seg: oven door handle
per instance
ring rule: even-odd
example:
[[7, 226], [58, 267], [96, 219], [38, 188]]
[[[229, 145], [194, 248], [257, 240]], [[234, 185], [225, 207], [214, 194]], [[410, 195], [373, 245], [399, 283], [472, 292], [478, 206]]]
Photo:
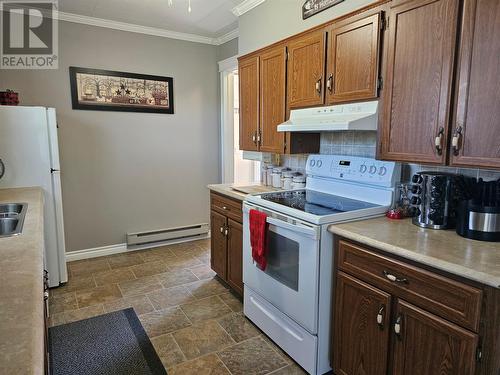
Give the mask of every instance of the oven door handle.
[[317, 228], [310, 228], [300, 225], [296, 225], [271, 217], [267, 217], [267, 223], [268, 223], [277, 227], [300, 233], [308, 236], [315, 240], [319, 238], [319, 232]]

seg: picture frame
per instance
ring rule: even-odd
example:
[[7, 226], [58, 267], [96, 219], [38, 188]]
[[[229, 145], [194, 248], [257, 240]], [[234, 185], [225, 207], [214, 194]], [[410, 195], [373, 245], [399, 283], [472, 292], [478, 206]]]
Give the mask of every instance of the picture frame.
[[78, 67], [73, 66], [69, 68], [72, 105], [72, 109], [85, 110], [117, 111], [174, 114], [173, 78], [153, 75]]
[[302, 19], [304, 20], [321, 12], [327, 9], [344, 1], [345, 0], [306, 0], [302, 7]]

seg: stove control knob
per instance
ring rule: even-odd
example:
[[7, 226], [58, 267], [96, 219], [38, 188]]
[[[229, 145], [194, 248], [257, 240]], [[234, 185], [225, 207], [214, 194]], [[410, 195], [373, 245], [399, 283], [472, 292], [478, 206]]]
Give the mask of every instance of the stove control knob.
[[386, 175], [387, 171], [387, 168], [384, 166], [383, 166], [379, 168], [379, 175], [382, 176]]
[[373, 166], [370, 166], [369, 171], [370, 174], [375, 174], [377, 170], [376, 166], [375, 165], [371, 165]]
[[422, 189], [419, 185], [413, 185], [411, 189], [412, 194], [416, 194], [417, 195], [421, 193]]
[[362, 166], [361, 164], [359, 171], [362, 173], [366, 173], [367, 169], [368, 169], [366, 165], [364, 163]]
[[317, 160], [316, 165], [318, 168], [321, 168], [322, 164], [322, 161], [321, 160]]
[[311, 159], [310, 163], [310, 167], [314, 167], [316, 165], [316, 161], [313, 159]]
[[420, 184], [423, 180], [422, 176], [421, 175], [415, 174], [412, 178], [412, 182], [416, 184]]

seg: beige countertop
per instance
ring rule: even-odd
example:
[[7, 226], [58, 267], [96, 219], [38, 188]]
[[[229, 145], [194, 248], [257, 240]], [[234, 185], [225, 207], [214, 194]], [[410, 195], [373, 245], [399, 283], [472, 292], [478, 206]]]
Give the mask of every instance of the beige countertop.
[[500, 288], [500, 243], [476, 241], [464, 238], [456, 234], [454, 230], [436, 230], [420, 228], [412, 224], [410, 219], [400, 220], [391, 220], [384, 217], [380, 218], [330, 225], [328, 231], [346, 238], [414, 261], [494, 287]]
[[0, 189], [0, 203], [12, 202], [29, 204], [22, 232], [19, 236], [0, 238], [0, 294], [0, 374], [44, 374], [44, 339], [43, 286], [43, 191], [37, 187], [32, 188]]
[[234, 190], [233, 187], [237, 189], [239, 186], [232, 184], [212, 184], [207, 186], [211, 191], [227, 196], [231, 198], [243, 201], [248, 194], [255, 194], [275, 191], [282, 190], [273, 187], [260, 184], [242, 184], [243, 190], [248, 191], [248, 193], [244, 193], [239, 191]]

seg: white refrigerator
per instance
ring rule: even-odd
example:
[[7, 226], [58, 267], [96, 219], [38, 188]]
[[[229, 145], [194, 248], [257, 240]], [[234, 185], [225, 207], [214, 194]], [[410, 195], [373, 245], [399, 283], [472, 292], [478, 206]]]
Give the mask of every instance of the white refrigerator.
[[5, 188], [39, 186], [43, 188], [45, 195], [44, 218], [45, 244], [45, 252], [44, 256], [45, 268], [49, 274], [49, 287], [55, 287], [62, 283], [67, 282], [67, 271], [65, 257], [65, 246], [59, 156], [56, 114], [55, 109], [42, 107], [10, 106], [0, 106], [0, 156], [5, 168], [4, 176], [0, 180], [0, 189]]

